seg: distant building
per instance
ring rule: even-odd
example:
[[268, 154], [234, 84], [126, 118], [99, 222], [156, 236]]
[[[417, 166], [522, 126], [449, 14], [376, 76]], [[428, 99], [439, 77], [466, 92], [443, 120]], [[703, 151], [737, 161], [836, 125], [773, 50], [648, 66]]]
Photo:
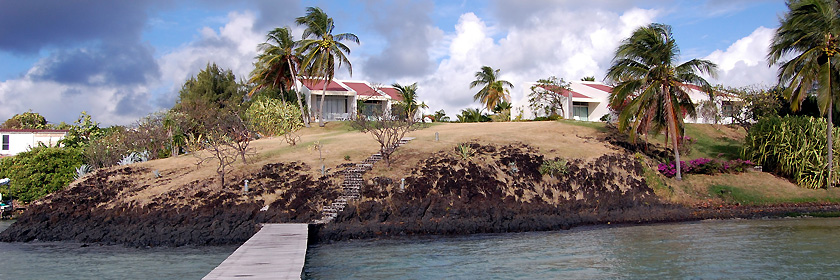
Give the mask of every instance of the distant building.
[[[572, 111], [566, 110], [564, 118], [585, 121], [598, 121], [605, 115], [612, 113], [609, 107], [609, 97], [612, 92], [612, 87], [599, 82], [577, 81], [571, 81], [570, 86], [572, 97]], [[737, 97], [721, 94], [714, 100], [721, 117], [717, 122], [727, 124], [733, 122], [732, 115], [741, 113], [734, 111], [734, 104], [740, 101]], [[699, 113], [701, 104], [709, 99], [709, 95], [701, 91], [700, 88], [694, 85], [688, 85], [690, 98], [697, 108], [698, 115], [695, 119], [685, 115], [685, 123], [712, 123], [716, 120], [710, 119], [704, 119]], [[524, 88], [524, 99], [514, 106], [522, 109], [524, 117], [529, 118], [540, 116], [542, 112], [532, 112], [528, 106], [528, 94], [530, 94], [532, 85], [533, 87], [537, 83], [527, 83], [520, 88]], [[563, 91], [562, 96], [567, 96], [568, 92]], [[564, 101], [564, 108], [569, 107]]]
[[302, 86], [301, 90], [303, 94], [309, 110], [315, 121], [320, 117], [317, 113], [320, 105], [321, 96], [325, 91], [324, 108], [324, 112], [325, 120], [346, 120], [355, 116], [357, 111], [366, 115], [370, 115], [376, 112], [380, 112], [391, 110], [392, 105], [402, 100], [398, 92], [394, 87], [381, 85], [377, 86], [365, 81], [348, 81], [334, 80], [329, 83], [324, 92], [324, 80], [304, 79], [299, 82]]
[[46, 130], [24, 129], [0, 129], [0, 156], [12, 156], [22, 152], [28, 151], [32, 147], [37, 147], [39, 143], [48, 146], [57, 146], [59, 141], [67, 135], [68, 130]]

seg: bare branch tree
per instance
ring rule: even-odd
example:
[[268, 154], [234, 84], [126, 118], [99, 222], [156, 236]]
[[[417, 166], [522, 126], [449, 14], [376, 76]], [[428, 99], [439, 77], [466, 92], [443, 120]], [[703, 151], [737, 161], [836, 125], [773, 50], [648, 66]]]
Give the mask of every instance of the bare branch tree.
[[390, 156], [395, 150], [398, 143], [405, 135], [408, 132], [416, 129], [416, 122], [411, 118], [403, 118], [393, 115], [387, 111], [369, 116], [359, 114], [352, 123], [353, 127], [364, 133], [370, 133], [380, 145], [380, 153], [388, 166], [390, 166]]

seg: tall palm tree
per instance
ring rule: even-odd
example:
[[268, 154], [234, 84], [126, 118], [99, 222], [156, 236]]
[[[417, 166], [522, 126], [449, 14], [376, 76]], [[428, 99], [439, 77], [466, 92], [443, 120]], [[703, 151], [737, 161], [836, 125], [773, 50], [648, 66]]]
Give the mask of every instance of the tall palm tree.
[[499, 75], [500, 69], [494, 69], [488, 66], [482, 66], [480, 71], [476, 72], [475, 75], [476, 80], [472, 81], [470, 84], [471, 89], [478, 86], [483, 86], [474, 96], [474, 100], [479, 101], [484, 104], [487, 110], [492, 110], [500, 100], [510, 101], [509, 88], [514, 88], [513, 84], [508, 81], [499, 79]]
[[[404, 86], [397, 83], [391, 84], [398, 92], [402, 98], [401, 104], [405, 113], [408, 118], [413, 120], [413, 119], [419, 107], [420, 109], [422, 105], [417, 103], [417, 84], [416, 82], [410, 85]], [[424, 106], [426, 104], [421, 104]]]
[[635, 30], [630, 37], [622, 41], [616, 52], [613, 62], [607, 73], [607, 79], [615, 83], [610, 99], [610, 106], [614, 108], [622, 108], [619, 118], [619, 129], [625, 131], [632, 127], [632, 133], [646, 133], [658, 123], [666, 125], [667, 134], [672, 142], [678, 181], [682, 179], [678, 143], [683, 133], [682, 127], [684, 114], [695, 116], [694, 106], [687, 92], [690, 91], [689, 84], [700, 86], [705, 92], [711, 92], [711, 86], [700, 74], [715, 76], [717, 66], [711, 61], [695, 59], [677, 65], [679, 49], [672, 35], [671, 26], [654, 23]]
[[[832, 59], [840, 50], [838, 46], [838, 40], [840, 36], [840, 2], [827, 0], [802, 0], [787, 2], [789, 11], [781, 20], [781, 24], [773, 38], [768, 56], [770, 65], [780, 63], [778, 78], [780, 85], [788, 85], [783, 94], [791, 101], [791, 106], [794, 111], [798, 110], [802, 102], [812, 90], [816, 89], [818, 104], [821, 114], [828, 115], [827, 144], [827, 163], [828, 167], [827, 186], [832, 186], [834, 182], [833, 176], [833, 123], [832, 114], [836, 109], [840, 96], [837, 92], [840, 78], [838, 74], [838, 59]], [[793, 55], [797, 56], [787, 61], [780, 62], [785, 58]]]
[[305, 74], [311, 77], [322, 77], [324, 84], [318, 111], [319, 117], [319, 127], [325, 127], [324, 106], [327, 85], [333, 80], [336, 68], [340, 68], [345, 63], [351, 76], [352, 76], [352, 66], [346, 55], [350, 53], [350, 49], [341, 41], [349, 41], [359, 44], [359, 40], [357, 36], [351, 33], [332, 34], [335, 28], [333, 19], [327, 15], [324, 11], [316, 7], [308, 7], [306, 15], [301, 17], [296, 18], [295, 23], [306, 27], [303, 33], [303, 39], [299, 42], [298, 53], [302, 54], [302, 69]]
[[250, 95], [259, 90], [267, 87], [276, 88], [281, 85], [285, 85], [284, 90], [294, 87], [298, 105], [301, 111], [301, 117], [304, 124], [309, 128], [309, 119], [304, 116], [304, 109], [301, 101], [300, 90], [297, 86], [296, 80], [297, 74], [297, 70], [300, 66], [300, 57], [293, 51], [297, 44], [294, 40], [291, 31], [287, 26], [282, 28], [275, 28], [266, 35], [266, 42], [259, 44], [258, 47], [260, 53], [256, 58], [255, 68], [251, 73], [250, 82], [258, 85], [248, 94]]

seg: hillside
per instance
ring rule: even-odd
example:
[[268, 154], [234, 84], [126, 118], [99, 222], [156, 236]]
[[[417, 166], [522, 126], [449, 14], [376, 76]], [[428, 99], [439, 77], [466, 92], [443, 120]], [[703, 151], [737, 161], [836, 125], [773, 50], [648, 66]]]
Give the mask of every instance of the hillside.
[[[334, 221], [319, 230], [320, 238], [328, 240], [404, 234], [452, 234], [559, 229], [577, 225], [613, 222], [632, 223], [775, 214], [791, 211], [824, 211], [822, 204], [840, 201], [838, 191], [803, 190], [770, 174], [755, 172], [714, 176], [690, 175], [681, 183], [650, 172], [655, 163], [650, 159], [640, 162], [634, 157], [639, 146], [626, 142], [597, 123], [563, 122], [541, 122], [434, 124], [410, 133], [415, 139], [397, 150], [389, 167], [382, 161], [365, 174], [361, 199], [351, 203]], [[371, 136], [351, 129], [344, 123], [331, 123], [325, 128], [305, 128], [298, 145], [290, 146], [281, 138], [255, 140], [251, 144], [254, 153], [245, 164], [237, 162], [221, 187], [213, 163], [196, 166], [197, 158], [189, 155], [100, 170], [73, 183], [67, 189], [38, 201], [11, 227], [0, 235], [2, 241], [57, 240], [114, 243], [143, 246], [200, 244], [205, 245], [239, 243], [250, 237], [261, 223], [292, 222], [310, 222], [321, 217], [320, 210], [341, 195], [342, 171], [378, 151], [378, 145]], [[698, 155], [705, 156], [719, 150], [731, 155], [733, 143], [738, 143], [743, 132], [721, 126], [699, 125], [686, 130], [698, 139]], [[539, 173], [540, 165], [549, 160], [564, 161], [565, 173], [554, 177]], [[723, 205], [751, 204], [757, 205], [807, 203], [780, 208], [727, 210]], [[474, 151], [468, 157], [455, 152], [458, 145], [467, 145]], [[660, 145], [648, 147], [648, 153], [664, 153]], [[249, 192], [243, 192], [244, 180], [249, 180]]]

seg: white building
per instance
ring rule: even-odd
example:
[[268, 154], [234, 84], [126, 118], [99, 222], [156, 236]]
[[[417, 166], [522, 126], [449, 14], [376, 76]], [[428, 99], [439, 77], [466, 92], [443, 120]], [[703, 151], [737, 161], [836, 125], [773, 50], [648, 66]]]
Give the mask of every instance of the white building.
[[317, 113], [321, 97], [325, 91], [324, 102], [324, 115], [326, 120], [346, 120], [352, 118], [357, 110], [357, 102], [361, 102], [364, 107], [359, 111], [367, 115], [371, 114], [378, 111], [380, 112], [390, 110], [393, 104], [402, 100], [401, 96], [395, 88], [390, 86], [375, 86], [368, 82], [364, 81], [346, 81], [334, 80], [329, 83], [324, 92], [324, 84], [323, 80], [307, 80], [305, 79], [300, 81], [301, 91], [304, 94], [306, 103], [315, 121], [320, 117]]
[[37, 147], [39, 143], [48, 146], [57, 146], [59, 140], [63, 139], [67, 134], [69, 130], [45, 130], [23, 129], [0, 129], [0, 139], [2, 140], [0, 148], [0, 156], [12, 156], [22, 152], [28, 151], [32, 147]]
[[[561, 89], [561, 96], [568, 96], [569, 92], [572, 96], [572, 111], [564, 110], [565, 115], [564, 118], [585, 121], [599, 121], [602, 117], [611, 113], [609, 106], [609, 97], [612, 91], [612, 87], [599, 82], [577, 81], [570, 81], [570, 92]], [[687, 123], [714, 123], [715, 119], [705, 119], [699, 114], [700, 110], [701, 104], [709, 99], [709, 95], [701, 90], [698, 86], [689, 85], [689, 95], [697, 110], [698, 114], [696, 118], [687, 117], [683, 120]], [[733, 104], [739, 101], [736, 97], [725, 95], [719, 95], [714, 101], [722, 117], [717, 123], [732, 123]], [[528, 96], [531, 92], [531, 87], [537, 83], [526, 83], [522, 87], [525, 91], [524, 98], [513, 107], [517, 108], [521, 108], [525, 118], [532, 118], [545, 115], [541, 112], [532, 112], [529, 107]], [[569, 107], [567, 101], [563, 101], [564, 109]]]

